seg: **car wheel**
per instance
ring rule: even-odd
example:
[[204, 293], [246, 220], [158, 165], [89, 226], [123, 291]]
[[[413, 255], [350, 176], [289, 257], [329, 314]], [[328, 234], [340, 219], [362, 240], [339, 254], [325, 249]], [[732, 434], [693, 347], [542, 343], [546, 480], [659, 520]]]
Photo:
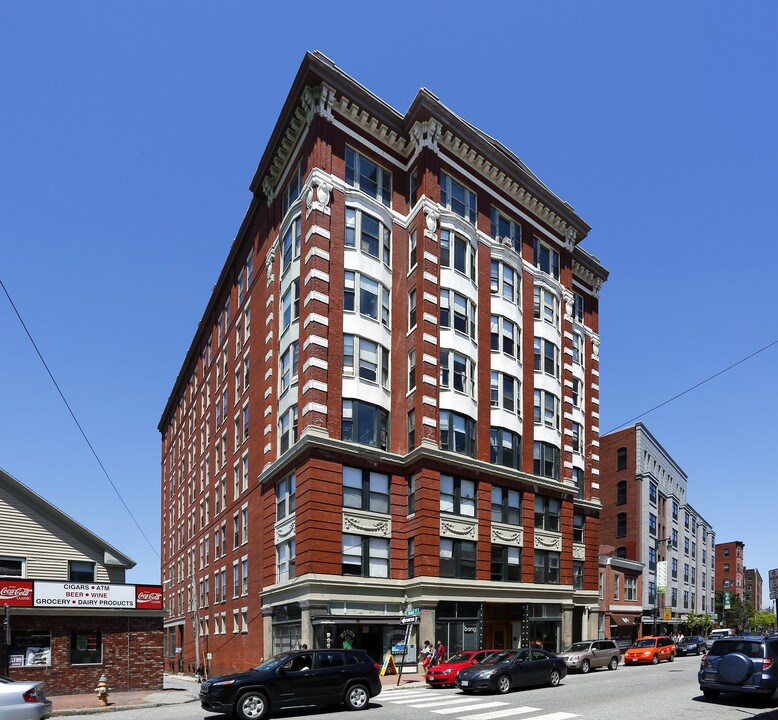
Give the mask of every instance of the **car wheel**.
[[262, 720], [268, 713], [269, 707], [267, 699], [262, 693], [251, 691], [240, 696], [236, 705], [236, 715], [243, 720]]
[[496, 686], [498, 693], [503, 694], [507, 693], [511, 687], [511, 681], [509, 675], [501, 675], [497, 680]]
[[353, 684], [347, 691], [344, 700], [347, 710], [362, 710], [368, 707], [370, 696], [367, 687], [362, 684]]
[[719, 696], [719, 691], [715, 690], [705, 689], [703, 691], [703, 696], [708, 700], [716, 700]]
[[580, 669], [581, 673], [585, 674], [589, 672], [591, 666], [589, 660], [583, 660], [580, 667]]
[[675, 654], [673, 653], [671, 653], [668, 659], [669, 662], [673, 662], [675, 658]]
[[656, 654], [654, 654], [651, 661], [653, 665], [657, 665], [659, 661], [658, 655]]
[[612, 671], [613, 671], [617, 670], [619, 662], [618, 658], [616, 657], [612, 657], [608, 664], [608, 669]]
[[549, 676], [549, 684], [551, 687], [555, 687], [559, 685], [561, 677], [559, 670], [553, 669]]

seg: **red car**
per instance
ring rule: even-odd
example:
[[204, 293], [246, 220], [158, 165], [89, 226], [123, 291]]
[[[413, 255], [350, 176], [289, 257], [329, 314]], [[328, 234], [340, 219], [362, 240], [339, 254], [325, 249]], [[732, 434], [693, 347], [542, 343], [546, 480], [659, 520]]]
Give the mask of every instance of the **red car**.
[[446, 662], [439, 664], [427, 669], [425, 676], [426, 683], [433, 687], [453, 687], [457, 673], [461, 670], [474, 664], [483, 663], [488, 655], [501, 652], [500, 650], [492, 649], [483, 649], [481, 650], [472, 650], [462, 651], [450, 657]]

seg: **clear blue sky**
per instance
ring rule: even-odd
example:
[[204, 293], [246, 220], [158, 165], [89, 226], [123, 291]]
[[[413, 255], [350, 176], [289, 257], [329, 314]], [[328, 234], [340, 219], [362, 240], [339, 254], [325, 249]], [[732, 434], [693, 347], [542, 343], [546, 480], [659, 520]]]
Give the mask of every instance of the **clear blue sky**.
[[[412, 3], [269, 3], [177, 2], [7, 2], [0, 8], [0, 275], [98, 454], [155, 548], [159, 538], [160, 438], [155, 428], [215, 281], [250, 200], [248, 186], [305, 50], [319, 49], [381, 98], [404, 112], [420, 86], [428, 87], [450, 108], [512, 149], [594, 228], [584, 246], [612, 272], [601, 294], [601, 428], [604, 433], [777, 339], [775, 306], [776, 222], [772, 214], [778, 182], [776, 101], [778, 5], [771, 3], [478, 2]], [[778, 565], [775, 537], [778, 490], [775, 471], [778, 345], [642, 419], [689, 476], [689, 501], [715, 528], [718, 541], [744, 540], [747, 565], [766, 573]], [[130, 581], [157, 581], [159, 562], [113, 492], [52, 385], [4, 295], [0, 294], [0, 466], [139, 562]]]

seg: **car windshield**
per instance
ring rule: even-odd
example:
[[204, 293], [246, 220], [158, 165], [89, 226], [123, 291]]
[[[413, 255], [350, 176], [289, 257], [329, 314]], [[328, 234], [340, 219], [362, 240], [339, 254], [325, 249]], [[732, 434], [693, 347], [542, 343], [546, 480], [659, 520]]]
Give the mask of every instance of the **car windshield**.
[[269, 658], [260, 663], [259, 665], [253, 668], [253, 670], [260, 670], [271, 669], [281, 664], [291, 657], [291, 653], [286, 652], [276, 655]]
[[700, 636], [692, 636], [688, 638], [686, 638], [684, 642], [689, 643], [698, 643], [703, 641], [703, 638]]
[[461, 663], [468, 662], [472, 656], [472, 653], [460, 653], [452, 656], [445, 662], [450, 663]]
[[635, 648], [639, 648], [654, 647], [656, 643], [655, 639], [639, 639], [633, 643], [631, 647]]
[[512, 661], [515, 655], [515, 651], [508, 651], [504, 652], [496, 653], [494, 655], [490, 656], [483, 661], [491, 664], [497, 664], [508, 663]]
[[504, 653], [497, 651], [499, 652], [493, 652], [486, 655], [480, 662], [482, 664], [490, 664], [494, 662], [499, 656]]
[[578, 643], [574, 643], [571, 647], [566, 650], [566, 652], [584, 652], [590, 650], [590, 643], [584, 642], [580, 642]]

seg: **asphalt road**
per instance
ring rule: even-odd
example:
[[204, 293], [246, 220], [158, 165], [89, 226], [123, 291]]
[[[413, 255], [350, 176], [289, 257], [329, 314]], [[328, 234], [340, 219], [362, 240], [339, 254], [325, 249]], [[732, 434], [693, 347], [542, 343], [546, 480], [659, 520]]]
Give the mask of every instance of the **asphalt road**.
[[[688, 720], [726, 720], [756, 718], [760, 720], [778, 720], [778, 702], [740, 696], [725, 696], [714, 704], [703, 699], [695, 677], [701, 660], [693, 655], [656, 666], [619, 667], [617, 671], [597, 670], [585, 675], [568, 675], [557, 688], [516, 689], [505, 695], [464, 695], [455, 689], [432, 689], [425, 686], [404, 686], [398, 689], [386, 689], [372, 701], [369, 710], [359, 714], [340, 709], [300, 709], [280, 711], [272, 716], [280, 720], [323, 718], [327, 720]], [[224, 716], [204, 712], [197, 703], [124, 711], [116, 720], [189, 720], [196, 719], [224, 720]]]

